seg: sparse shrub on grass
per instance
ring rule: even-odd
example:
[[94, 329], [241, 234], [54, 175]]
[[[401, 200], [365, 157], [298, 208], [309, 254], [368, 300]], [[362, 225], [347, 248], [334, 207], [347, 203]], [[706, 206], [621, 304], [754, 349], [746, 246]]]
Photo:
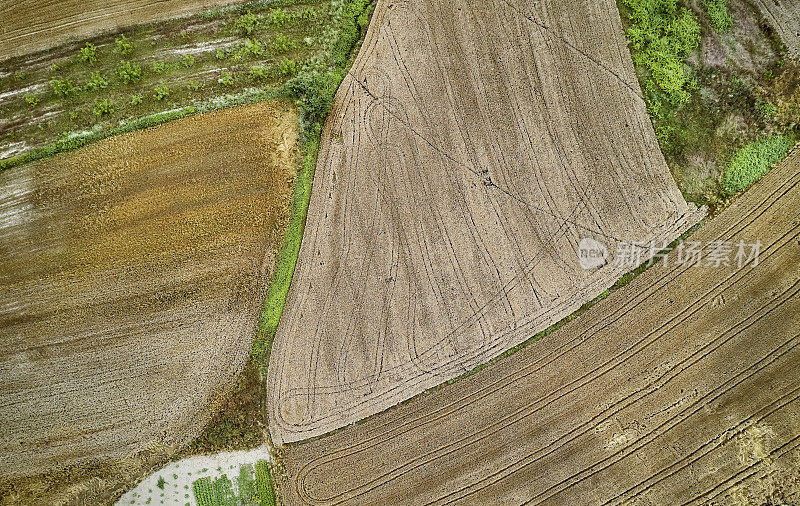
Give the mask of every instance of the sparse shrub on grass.
[[265, 50], [262, 43], [255, 39], [247, 38], [235, 52], [233, 56], [233, 59], [238, 61], [251, 56], [261, 56], [264, 54]]
[[634, 62], [639, 68], [645, 70], [644, 85], [648, 103], [648, 110], [654, 118], [663, 118], [666, 114], [665, 106], [681, 106], [688, 102], [692, 91], [698, 87], [686, 70], [685, 58], [699, 46], [701, 29], [697, 20], [692, 12], [685, 8], [677, 6], [677, 0], [621, 0], [629, 9], [629, 17], [631, 24], [626, 34], [629, 41]]
[[167, 66], [165, 62], [161, 62], [157, 61], [152, 63], [152, 68], [151, 66], [153, 72], [158, 74], [162, 74], [163, 73], [167, 70]]
[[281, 78], [295, 75], [297, 72], [297, 65], [295, 60], [284, 57], [277, 63], [273, 66], [272, 70], [272, 74], [274, 77]]
[[115, 39], [115, 44], [118, 52], [123, 56], [128, 55], [133, 52], [134, 46], [132, 42], [123, 34], [119, 35], [121, 36]]
[[728, 11], [727, 4], [727, 0], [704, 0], [704, 6], [709, 17], [711, 25], [716, 32], [723, 33], [732, 27], [733, 21]]
[[317, 15], [316, 9], [312, 8], [306, 8], [301, 12], [300, 17], [302, 19], [306, 21], [316, 19]]
[[785, 157], [788, 151], [792, 146], [793, 140], [786, 136], [772, 136], [749, 143], [737, 152], [727, 167], [722, 177], [721, 184], [723, 195], [731, 196], [745, 189], [757, 181], [770, 170], [772, 166]]
[[117, 74], [124, 83], [128, 84], [138, 82], [142, 76], [142, 70], [140, 65], [134, 62], [126, 61], [124, 60], [119, 63], [117, 70]]
[[280, 8], [275, 8], [270, 12], [269, 17], [269, 23], [276, 27], [282, 28], [288, 25], [293, 22], [293, 18], [292, 14]]
[[246, 12], [246, 13], [237, 18], [235, 22], [235, 26], [236, 30], [245, 35], [251, 35], [256, 28], [257, 20], [256, 16], [249, 11]]
[[251, 66], [249, 72], [249, 76], [253, 79], [266, 79], [269, 77], [269, 73], [268, 69], [263, 66]]
[[37, 105], [41, 102], [41, 97], [38, 95], [29, 93], [25, 95], [25, 101], [27, 105], [31, 107], [35, 107]]
[[131, 94], [130, 97], [130, 102], [129, 102], [131, 106], [135, 106], [141, 104], [143, 96], [139, 94]]
[[187, 84], [187, 88], [191, 91], [198, 91], [200, 88], [200, 84], [196, 80], [192, 80]]
[[218, 80], [219, 83], [225, 86], [230, 86], [234, 84], [234, 80], [232, 72], [225, 70], [223, 70]]
[[194, 66], [196, 62], [195, 57], [190, 54], [184, 54], [181, 60], [182, 65], [186, 68], [188, 68]]
[[90, 43], [86, 43], [84, 47], [80, 49], [80, 56], [81, 60], [85, 62], [90, 64], [94, 64], [97, 60], [97, 54], [96, 56], [97, 49], [94, 45]]
[[65, 78], [61, 79], [56, 78], [50, 81], [50, 85], [52, 90], [58, 95], [63, 96], [67, 96], [72, 93], [76, 91], [75, 87], [72, 83], [70, 79]]
[[108, 85], [107, 80], [97, 71], [92, 72], [89, 80], [83, 88], [87, 90], [97, 91], [101, 89], [105, 89]]
[[163, 81], [154, 87], [154, 98], [160, 101], [166, 98], [170, 95], [170, 89]]
[[25, 80], [27, 77], [27, 73], [26, 73], [23, 71], [19, 70], [14, 73], [14, 74], [15, 79], [18, 81]]
[[229, 53], [223, 49], [221, 48], [216, 48], [215, 55], [217, 59], [222, 60], [226, 59], [229, 55]]
[[760, 99], [756, 101], [756, 106], [759, 111], [768, 119], [774, 117], [778, 112], [777, 107], [769, 101], [764, 101]]
[[113, 114], [114, 110], [114, 104], [111, 100], [107, 99], [103, 99], [101, 100], [95, 100], [93, 108], [93, 112], [95, 115], [100, 117]]
[[294, 45], [291, 39], [283, 34], [278, 34], [273, 40], [273, 47], [277, 53], [283, 53], [288, 51], [292, 49]]

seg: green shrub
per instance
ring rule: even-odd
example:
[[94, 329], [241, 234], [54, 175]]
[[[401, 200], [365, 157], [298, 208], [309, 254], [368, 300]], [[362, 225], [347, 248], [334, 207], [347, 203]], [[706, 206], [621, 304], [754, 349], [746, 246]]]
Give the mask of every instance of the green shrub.
[[157, 487], [163, 490], [166, 482], [163, 476], [159, 476], [159, 478], [157, 482]]
[[184, 54], [181, 60], [181, 62], [184, 67], [188, 68], [194, 66], [196, 62], [196, 61], [193, 55], [189, 54]]
[[139, 94], [131, 94], [130, 97], [130, 104], [131, 106], [135, 106], [141, 104], [143, 96]]
[[38, 95], [34, 94], [27, 93], [24, 98], [27, 105], [34, 107], [40, 103], [42, 98]]
[[701, 29], [695, 16], [688, 9], [677, 6], [677, 0], [621, 0], [629, 9], [628, 17], [632, 24], [625, 34], [629, 40], [634, 63], [645, 72], [643, 87], [647, 95], [649, 112], [655, 117], [663, 117], [665, 105], [679, 106], [687, 102], [697, 85], [686, 71], [684, 59], [699, 46]]
[[252, 56], [260, 56], [264, 54], [264, 47], [257, 39], [248, 38], [243, 43], [235, 52], [233, 56], [235, 60], [240, 60]]
[[757, 181], [770, 170], [772, 166], [781, 160], [792, 146], [792, 140], [785, 136], [773, 136], [749, 143], [738, 151], [728, 165], [721, 179], [722, 192], [727, 196], [731, 196], [745, 189]]
[[162, 74], [163, 73], [167, 70], [167, 66], [165, 62], [161, 62], [155, 61], [157, 62], [153, 62], [152, 67], [151, 66], [153, 72], [158, 74]]
[[223, 49], [221, 48], [216, 48], [215, 54], [217, 59], [222, 60], [226, 59], [229, 55], [229, 53]]
[[132, 42], [123, 34], [115, 40], [116, 47], [118, 52], [122, 55], [128, 55], [133, 52], [134, 46]]
[[282, 53], [288, 51], [294, 47], [292, 40], [288, 37], [282, 34], [278, 34], [273, 41], [273, 46], [277, 53]]
[[80, 57], [84, 62], [92, 64], [96, 62], [97, 58], [96, 54], [97, 50], [96, 46], [90, 43], [86, 43], [85, 47], [80, 49]]
[[200, 84], [196, 80], [192, 80], [187, 84], [187, 88], [191, 91], [198, 91], [200, 88]]
[[95, 91], [102, 89], [105, 89], [108, 85], [107, 80], [97, 71], [92, 72], [89, 80], [84, 87], [85, 89]]
[[249, 71], [249, 76], [254, 79], [266, 79], [269, 77], [269, 73], [268, 69], [263, 66], [252, 66]]
[[733, 22], [727, 7], [727, 0], [704, 0], [704, 5], [712, 26], [715, 31], [719, 33], [722, 33], [726, 31], [731, 27]]
[[154, 98], [160, 101], [164, 99], [170, 95], [170, 89], [163, 81], [154, 87]]
[[118, 75], [123, 82], [127, 84], [133, 83], [139, 81], [142, 76], [142, 70], [140, 65], [134, 62], [126, 61], [124, 60], [119, 63], [117, 70]]
[[303, 10], [300, 15], [300, 18], [307, 21], [310, 20], [316, 19], [317, 15], [317, 13], [315, 9], [310, 7]]
[[198, 506], [215, 506], [212, 483], [212, 479], [209, 477], [203, 477], [193, 482], [192, 486], [195, 500]]
[[769, 101], [757, 100], [756, 102], [756, 106], [763, 115], [768, 119], [773, 118], [778, 112], [777, 107]]
[[257, 20], [256, 16], [249, 11], [248, 11], [235, 20], [235, 25], [236, 29], [241, 33], [247, 35], [251, 35], [256, 28]]
[[102, 116], [109, 115], [113, 114], [114, 110], [114, 106], [113, 102], [108, 99], [101, 100], [95, 100], [93, 109], [93, 113], [97, 116]]
[[15, 79], [19, 81], [23, 80], [27, 78], [27, 73], [23, 71], [19, 70], [14, 73], [14, 75]]
[[284, 57], [277, 63], [273, 66], [272, 70], [272, 74], [274, 77], [281, 78], [295, 75], [297, 72], [297, 65], [295, 60]]
[[76, 89], [70, 80], [65, 78], [63, 79], [55, 79], [51, 80], [49, 84], [54, 92], [58, 95], [67, 96], [75, 91]]
[[279, 8], [275, 8], [270, 12], [269, 17], [269, 22], [276, 27], [281, 28], [288, 25], [294, 21], [294, 16], [290, 13]]
[[234, 80], [233, 75], [230, 71], [224, 70], [223, 70], [219, 79], [218, 80], [219, 83], [225, 86], [230, 86], [234, 84]]

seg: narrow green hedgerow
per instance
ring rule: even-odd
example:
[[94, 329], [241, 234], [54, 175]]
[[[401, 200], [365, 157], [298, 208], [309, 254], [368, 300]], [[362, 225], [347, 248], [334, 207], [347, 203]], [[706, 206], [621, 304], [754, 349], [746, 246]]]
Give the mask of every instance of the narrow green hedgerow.
[[728, 165], [722, 177], [721, 183], [723, 194], [731, 196], [745, 189], [763, 177], [777, 162], [784, 158], [793, 144], [793, 139], [788, 136], [773, 136], [767, 138], [751, 142], [739, 150]]
[[727, 7], [727, 0], [704, 0], [704, 6], [709, 17], [712, 26], [717, 33], [724, 33], [732, 26], [733, 22]]
[[256, 487], [258, 498], [258, 503], [262, 506], [276, 506], [276, 499], [272, 484], [268, 461], [261, 460], [256, 463]]

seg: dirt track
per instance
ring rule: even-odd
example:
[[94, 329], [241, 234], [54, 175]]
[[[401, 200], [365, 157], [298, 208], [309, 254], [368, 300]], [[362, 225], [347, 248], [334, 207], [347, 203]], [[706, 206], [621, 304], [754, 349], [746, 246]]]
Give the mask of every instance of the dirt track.
[[0, 30], [0, 60], [53, 47], [71, 40], [83, 39], [104, 32], [135, 25], [197, 13], [212, 7], [236, 3], [236, 0], [201, 0], [158, 2], [143, 0], [114, 0], [108, 1], [86, 0], [0, 0], [0, 17], [3, 21]]
[[291, 205], [291, 184], [298, 119], [290, 106], [280, 103], [236, 108], [179, 120], [156, 128], [108, 139], [71, 153], [0, 173], [0, 429], [1, 479], [45, 473], [71, 465], [110, 462], [142, 450], [183, 444], [197, 435], [247, 359], [257, 319]]
[[800, 147], [791, 157], [690, 239], [694, 241], [757, 239], [763, 243], [759, 266], [740, 269], [657, 265], [571, 323], [517, 353], [469, 377], [331, 435], [303, 444], [287, 445], [285, 459], [288, 478], [281, 485], [287, 504], [626, 504], [768, 504], [792, 504], [800, 500], [800, 332]]
[[[527, 2], [379, 1], [359, 56], [339, 91], [326, 127], [298, 266], [272, 352], [269, 368], [270, 430], [275, 443], [295, 441], [318, 435], [371, 415], [474, 367], [554, 323], [603, 291], [631, 267], [614, 265], [619, 241], [668, 242], [699, 220], [701, 213], [684, 202], [661, 155], [642, 101], [615, 4], [609, 0]], [[611, 255], [605, 266], [584, 271], [579, 264], [578, 243], [588, 237], [607, 245]]]
[[775, 29], [782, 41], [786, 44], [789, 54], [795, 58], [800, 60], [800, 3], [796, 0], [752, 0], [769, 24]]

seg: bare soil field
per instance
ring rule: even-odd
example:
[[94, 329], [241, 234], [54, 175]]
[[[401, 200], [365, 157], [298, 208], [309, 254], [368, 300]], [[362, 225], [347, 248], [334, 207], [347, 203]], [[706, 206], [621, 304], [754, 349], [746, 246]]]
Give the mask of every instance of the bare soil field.
[[[610, 286], [631, 267], [617, 263], [616, 247], [624, 242], [668, 244], [702, 217], [703, 211], [686, 204], [670, 174], [654, 136], [629, 55], [616, 6], [613, 1], [484, 2], [450, 1], [392, 2], [380, 0], [356, 62], [338, 92], [324, 132], [305, 233], [289, 296], [271, 352], [268, 383], [271, 437], [278, 444], [316, 436], [374, 414], [475, 367], [565, 317]], [[591, 238], [609, 249], [605, 262], [585, 271], [579, 263], [578, 244]]]
[[[293, 107], [283, 102], [240, 107], [182, 119], [158, 127], [108, 139], [78, 150], [0, 173], [0, 430], [2, 499], [14, 502], [15, 484], [23, 478], [106, 463], [157, 450], [167, 454], [198, 436], [244, 366], [290, 210], [298, 123]], [[56, 489], [38, 492], [49, 494], [64, 492]]]
[[714, 240], [761, 241], [759, 264], [714, 268], [660, 263], [573, 321], [541, 340], [454, 384], [433, 391], [354, 426], [310, 442], [285, 446], [286, 471], [281, 488], [286, 504], [438, 504], [631, 504], [635, 505], [738, 504], [796, 504], [800, 498], [800, 336], [800, 149], [689, 239], [707, 244]]
[[49, 48], [71, 40], [82, 39], [104, 32], [116, 30], [120, 28], [193, 14], [212, 7], [236, 3], [235, 0], [197, 0], [174, 2], [135, 0], [91, 1], [69, 0], [65, 1], [45, 0], [0, 0], [0, 18], [4, 19], [0, 33], [0, 60]]
[[796, 59], [800, 59], [800, 3], [795, 0], [752, 0], [764, 17], [767, 22], [774, 28], [783, 42], [787, 47], [789, 54]]

